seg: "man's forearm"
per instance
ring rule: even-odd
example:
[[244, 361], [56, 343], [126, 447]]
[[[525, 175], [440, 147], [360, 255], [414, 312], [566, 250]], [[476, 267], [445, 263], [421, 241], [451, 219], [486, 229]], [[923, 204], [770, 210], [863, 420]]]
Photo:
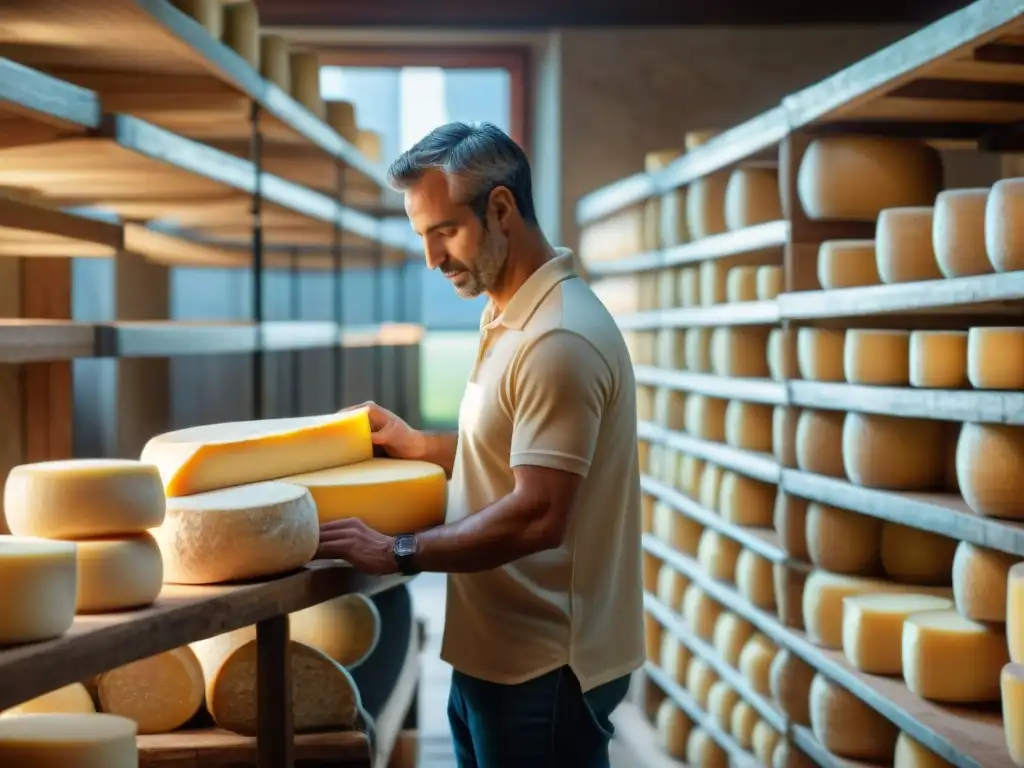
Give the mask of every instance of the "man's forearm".
[[422, 460], [441, 466], [449, 478], [452, 474], [458, 439], [458, 432], [434, 432], [420, 431], [423, 441], [419, 457]]

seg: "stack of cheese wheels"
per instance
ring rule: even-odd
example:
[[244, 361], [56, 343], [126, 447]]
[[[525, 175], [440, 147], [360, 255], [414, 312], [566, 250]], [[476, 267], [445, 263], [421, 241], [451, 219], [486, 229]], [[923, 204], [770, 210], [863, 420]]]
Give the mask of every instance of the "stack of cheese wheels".
[[615, 213], [605, 218], [589, 223], [583, 227], [580, 234], [579, 251], [581, 260], [584, 265], [600, 262], [608, 262], [630, 257], [642, 253], [645, 249], [645, 211], [643, 205], [635, 205]]
[[14, 534], [74, 542], [77, 551], [76, 612], [81, 613], [103, 613], [142, 607], [150, 604], [158, 597], [162, 587], [163, 568], [160, 550], [148, 530], [163, 523], [165, 513], [165, 501], [157, 467], [146, 462], [108, 459], [75, 459], [20, 465], [10, 471], [4, 490], [4, 505], [9, 526]]
[[64, 634], [73, 624], [76, 610], [77, 576], [77, 560], [76, 547], [73, 542], [53, 541], [31, 537], [0, 535], [0, 592], [3, 596], [3, 610], [0, 614], [0, 646], [38, 642], [56, 638]]
[[37, 768], [136, 768], [140, 762], [136, 743], [137, 727], [131, 720], [114, 715], [93, 713], [60, 713], [56, 714], [28, 714], [0, 719], [0, 766], [31, 766]]

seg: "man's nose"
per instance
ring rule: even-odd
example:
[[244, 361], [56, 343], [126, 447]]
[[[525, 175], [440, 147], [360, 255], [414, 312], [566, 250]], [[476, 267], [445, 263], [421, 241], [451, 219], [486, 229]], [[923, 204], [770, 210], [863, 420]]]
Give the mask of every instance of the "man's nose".
[[442, 248], [433, 247], [428, 244], [425, 246], [424, 251], [426, 266], [432, 270], [436, 269], [444, 263], [447, 257]]

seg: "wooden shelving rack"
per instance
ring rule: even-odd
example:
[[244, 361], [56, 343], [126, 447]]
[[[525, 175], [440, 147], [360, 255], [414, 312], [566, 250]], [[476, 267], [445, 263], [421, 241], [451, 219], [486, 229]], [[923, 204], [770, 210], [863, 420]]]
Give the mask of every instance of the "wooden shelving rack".
[[[264, 416], [264, 352], [332, 350], [339, 408], [344, 350], [372, 347], [375, 386], [402, 374], [385, 366], [385, 351], [418, 345], [423, 329], [406, 314], [404, 292], [393, 297], [401, 317], [385, 319], [383, 268], [402, 268], [418, 259], [418, 245], [384, 181], [384, 170], [167, 0], [65, 0], [44, 3], [16, 0], [0, 6], [0, 427], [0, 483], [14, 464], [73, 456], [73, 361], [94, 358], [116, 358], [118, 379], [113, 413], [120, 455], [135, 457], [145, 439], [166, 427], [168, 415], [153, 404], [168, 387], [167, 357], [245, 355], [252, 359], [252, 419]], [[420, 646], [414, 631], [390, 702], [377, 718], [373, 745], [364, 733], [293, 735], [286, 664], [287, 614], [348, 592], [374, 594], [407, 580], [367, 578], [340, 564], [315, 563], [291, 575], [252, 584], [188, 589], [167, 585], [157, 603], [146, 610], [80, 618], [59, 640], [0, 650], [0, 709], [116, 666], [243, 626], [258, 626], [260, 738], [246, 739], [214, 730], [139, 737], [143, 764], [292, 766], [296, 761], [330, 760], [333, 765], [385, 768], [406, 723], [414, 722]], [[244, 322], [188, 322], [169, 319], [171, 273], [177, 266], [241, 270], [251, 275], [253, 315]], [[331, 284], [332, 320], [271, 320], [263, 314], [267, 270], [322, 274]], [[72, 311], [73, 259], [106, 259], [113, 262], [113, 318], [106, 322], [76, 322]], [[375, 270], [373, 323], [353, 326], [344, 322], [345, 273], [355, 268]]]
[[[616, 314], [627, 337], [669, 329], [719, 326], [962, 329], [977, 325], [1024, 325], [1024, 271], [826, 291], [818, 285], [815, 265], [818, 247], [824, 239], [873, 238], [874, 225], [808, 220], [797, 197], [795, 178], [805, 149], [814, 137], [832, 132], [921, 138], [943, 151], [1001, 154], [1002, 176], [1020, 176], [1008, 154], [1022, 151], [1020, 125], [1024, 112], [1019, 95], [1024, 79], [1024, 4], [999, 0], [980, 0], [812, 86], [785, 98], [778, 106], [720, 134], [653, 173], [639, 173], [583, 197], [576, 214], [582, 230], [580, 256], [596, 288], [627, 276], [640, 280], [664, 270], [719, 260], [728, 263], [782, 265], [785, 289], [775, 300], [686, 307], [647, 304]], [[790, 494], [1024, 557], [1024, 525], [976, 515], [957, 494], [899, 493], [860, 487], [844, 479], [807, 473], [779, 461], [792, 446], [775, 446], [775, 453], [758, 453], [699, 439], [647, 417], [639, 425], [644, 494], [774, 563], [806, 572], [812, 565], [790, 559], [774, 529], [736, 526], [668, 482], [644, 461], [654, 450], [678, 452], [773, 485]], [[865, 674], [852, 667], [841, 652], [822, 649], [792, 622], [754, 606], [732, 584], [711, 578], [697, 561], [647, 530], [643, 542], [648, 568], [670, 565], [722, 606], [853, 694], [934, 753], [958, 768], [1011, 768], [999, 708], [943, 707], [910, 693], [902, 679]], [[877, 387], [812, 381], [727, 378], [655, 364], [653, 343], [646, 344], [635, 361], [637, 386], [799, 409], [818, 409], [966, 422], [1024, 425], [1024, 392]], [[698, 179], [752, 160], [778, 163], [783, 220], [693, 241], [665, 240], [680, 209], [679, 195]], [[787, 721], [766, 691], [757, 691], [684, 621], [678, 608], [659, 601], [649, 575], [645, 602], [649, 626], [676, 636], [695, 658], [702, 658], [769, 724], [818, 765], [836, 768], [859, 765], [826, 752], [808, 728]], [[672, 679], [653, 658], [645, 665], [641, 694], [623, 717], [654, 739], [649, 720], [658, 701], [670, 696], [696, 725], [703, 725], [736, 766], [758, 764], [703, 712], [679, 680]], [[588, 260], [588, 242], [600, 248], [599, 232], [614, 232], [617, 225], [645, 244], [632, 253], [602, 253]], [[660, 752], [653, 755], [635, 748], [637, 765], [681, 765]], [[635, 223], [660, 210], [660, 230]]]

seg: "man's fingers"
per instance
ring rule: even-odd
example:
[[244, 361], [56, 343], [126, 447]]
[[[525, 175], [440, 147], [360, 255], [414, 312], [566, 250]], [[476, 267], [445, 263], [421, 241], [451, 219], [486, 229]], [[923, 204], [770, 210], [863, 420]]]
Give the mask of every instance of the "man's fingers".
[[341, 518], [336, 520], [321, 524], [320, 527], [321, 534], [325, 531], [337, 531], [358, 528], [361, 522], [358, 518]]

